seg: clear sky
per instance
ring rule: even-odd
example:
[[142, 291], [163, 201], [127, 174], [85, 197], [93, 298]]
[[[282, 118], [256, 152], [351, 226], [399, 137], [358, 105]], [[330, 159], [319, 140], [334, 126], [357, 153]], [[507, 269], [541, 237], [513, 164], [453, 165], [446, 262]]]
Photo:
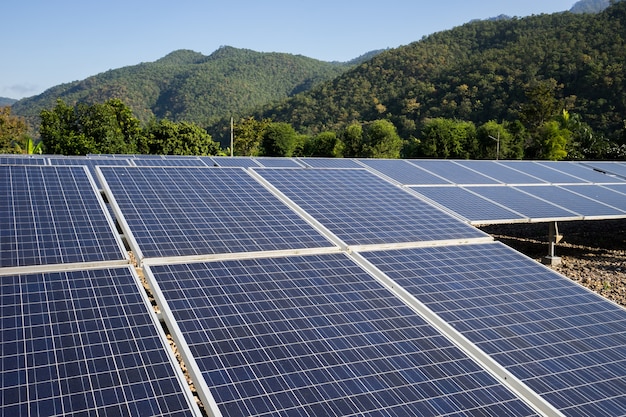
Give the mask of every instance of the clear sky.
[[189, 49], [207, 55], [224, 45], [264, 52], [282, 52], [302, 55], [325, 61], [347, 61], [372, 50], [396, 47], [420, 40], [424, 36], [460, 25], [474, 19], [484, 19], [502, 14], [519, 17], [570, 10], [577, 0], [377, 0], [264, 0], [180, 0], [176, 1], [150, 0], [7, 0], [0, 9], [0, 29], [3, 41], [0, 51], [0, 96], [18, 99], [39, 94], [53, 86], [82, 79], [112, 69], [156, 60], [177, 49]]

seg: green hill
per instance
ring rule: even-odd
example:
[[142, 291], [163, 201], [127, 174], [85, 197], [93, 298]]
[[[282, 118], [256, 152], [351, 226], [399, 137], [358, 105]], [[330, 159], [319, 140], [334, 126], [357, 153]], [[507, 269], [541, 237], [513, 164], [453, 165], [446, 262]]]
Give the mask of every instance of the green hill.
[[430, 118], [441, 117], [471, 121], [478, 124], [493, 120], [515, 120], [520, 118], [519, 111], [527, 100], [527, 91], [541, 82], [553, 82], [556, 86], [554, 93], [561, 104], [571, 112], [577, 114], [596, 131], [614, 140], [625, 139], [626, 91], [625, 65], [626, 61], [626, 2], [620, 2], [597, 14], [576, 14], [568, 12], [502, 20], [476, 21], [445, 31], [433, 34], [417, 42], [384, 52], [332, 80], [274, 106], [267, 106], [254, 115], [290, 123], [298, 130], [312, 134], [326, 130], [338, 131], [354, 121], [369, 121], [384, 118], [392, 121], [403, 138], [418, 137], [423, 122]]
[[191, 121], [203, 126], [220, 118], [243, 112], [267, 103], [281, 100], [337, 76], [361, 61], [347, 63], [325, 62], [298, 55], [279, 53], [264, 53], [224, 46], [208, 56], [190, 50], [178, 50], [156, 61], [112, 70], [82, 80], [53, 87], [39, 95], [21, 100], [13, 104], [13, 113], [25, 117], [35, 123], [41, 110], [53, 108], [58, 97], [70, 105], [81, 102], [89, 104], [99, 103], [111, 98], [118, 98], [128, 105], [140, 120], [146, 121], [154, 117], [165, 118], [175, 121]]

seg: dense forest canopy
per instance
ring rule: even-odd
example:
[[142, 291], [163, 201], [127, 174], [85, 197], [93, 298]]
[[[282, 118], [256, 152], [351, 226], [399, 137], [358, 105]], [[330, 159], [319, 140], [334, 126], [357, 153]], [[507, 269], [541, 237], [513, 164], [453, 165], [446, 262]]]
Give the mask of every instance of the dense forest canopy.
[[255, 116], [289, 123], [312, 134], [327, 130], [341, 129], [353, 122], [383, 118], [391, 120], [405, 139], [419, 138], [426, 121], [439, 117], [467, 121], [480, 125], [491, 120], [512, 122], [523, 119], [526, 104], [543, 89], [554, 103], [552, 117], [557, 117], [564, 109], [587, 123], [596, 134], [618, 143], [624, 141], [624, 121], [626, 113], [626, 83], [624, 78], [626, 21], [626, 3], [620, 2], [597, 14], [562, 13], [507, 20], [472, 22], [448, 31], [436, 33], [408, 46], [384, 52], [367, 62], [327, 83], [258, 112]]

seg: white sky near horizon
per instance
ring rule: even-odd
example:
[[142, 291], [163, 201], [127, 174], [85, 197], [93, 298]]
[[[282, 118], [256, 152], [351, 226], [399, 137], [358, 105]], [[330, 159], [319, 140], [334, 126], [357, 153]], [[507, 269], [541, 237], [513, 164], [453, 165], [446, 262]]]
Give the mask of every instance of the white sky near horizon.
[[476, 0], [409, 0], [381, 2], [369, 0], [354, 1], [336, 0], [297, 1], [269, 0], [264, 2], [247, 0], [217, 1], [180, 0], [174, 3], [161, 0], [112, 0], [99, 2], [87, 0], [9, 0], [0, 10], [0, 26], [5, 41], [2, 46], [0, 72], [0, 97], [19, 99], [39, 94], [56, 85], [83, 79], [108, 70], [156, 60], [178, 49], [188, 49], [208, 55], [224, 45], [264, 52], [282, 52], [302, 55], [325, 61], [348, 61], [370, 51], [406, 45], [432, 33], [452, 28], [476, 19], [484, 19], [501, 15], [521, 17], [569, 10], [578, 0], [520, 0], [516, 1]]

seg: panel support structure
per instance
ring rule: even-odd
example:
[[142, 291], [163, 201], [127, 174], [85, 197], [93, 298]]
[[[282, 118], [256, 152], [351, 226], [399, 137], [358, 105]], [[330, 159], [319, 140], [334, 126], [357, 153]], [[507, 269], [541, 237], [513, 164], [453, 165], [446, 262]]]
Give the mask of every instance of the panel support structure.
[[548, 255], [543, 258], [543, 263], [548, 265], [555, 266], [561, 264], [561, 258], [557, 256], [555, 252], [556, 246], [561, 240], [563, 236], [559, 234], [557, 221], [549, 222], [549, 248]]

